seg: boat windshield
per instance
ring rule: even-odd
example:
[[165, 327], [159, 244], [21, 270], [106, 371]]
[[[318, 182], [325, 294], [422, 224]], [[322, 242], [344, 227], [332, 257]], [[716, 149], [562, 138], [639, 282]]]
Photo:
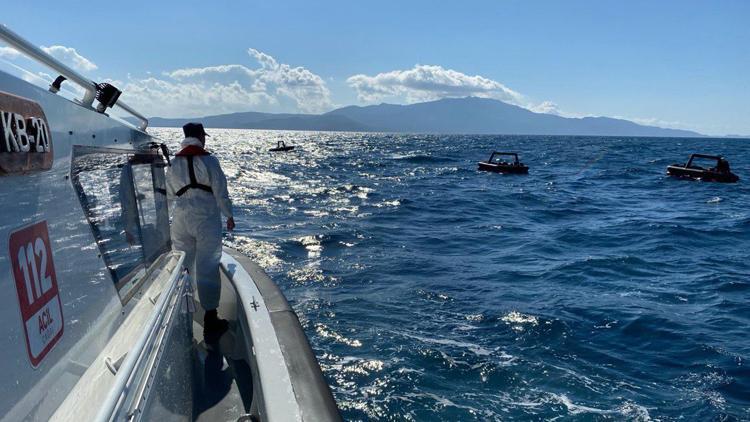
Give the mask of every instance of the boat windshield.
[[693, 155], [686, 166], [687, 167], [697, 169], [713, 169], [717, 167], [719, 161], [720, 161], [718, 157], [711, 157], [707, 156]]
[[164, 166], [161, 156], [153, 154], [136, 154], [132, 151], [89, 147], [74, 147], [71, 177], [100, 251], [123, 302], [127, 301], [137, 289], [152, 264], [171, 247], [170, 241]]
[[493, 153], [490, 158], [489, 162], [495, 164], [512, 164], [517, 162], [517, 156], [511, 154], [507, 154]]

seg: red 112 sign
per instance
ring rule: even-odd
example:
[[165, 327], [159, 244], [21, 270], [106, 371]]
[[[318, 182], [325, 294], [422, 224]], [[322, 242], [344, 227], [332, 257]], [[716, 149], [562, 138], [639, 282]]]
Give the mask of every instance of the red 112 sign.
[[23, 325], [26, 336], [27, 351], [33, 367], [37, 367], [62, 336], [64, 324], [62, 312], [62, 308], [51, 250], [48, 229], [46, 221], [42, 221], [11, 233], [9, 241], [9, 251]]

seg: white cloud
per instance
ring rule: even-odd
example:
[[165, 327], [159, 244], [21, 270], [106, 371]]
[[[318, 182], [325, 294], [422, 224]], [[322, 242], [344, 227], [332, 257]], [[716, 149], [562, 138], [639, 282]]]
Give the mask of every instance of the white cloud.
[[78, 53], [75, 48], [58, 45], [54, 45], [49, 47], [40, 47], [47, 53], [73, 68], [80, 71], [89, 72], [98, 69], [98, 66], [88, 59]]
[[[51, 76], [47, 73], [39, 71], [35, 72], [24, 68], [10, 61], [4, 60], [4, 64], [8, 66], [7, 70], [11, 71], [15, 75], [28, 82], [34, 84], [41, 86], [46, 86], [53, 80]], [[1, 53], [0, 57], [3, 57]]]
[[[51, 74], [47, 73], [50, 70], [45, 66], [37, 63], [14, 48], [9, 46], [0, 46], [0, 55], [6, 71], [32, 84], [45, 88], [55, 79]], [[54, 46], [50, 47], [40, 47], [40, 48], [71, 66], [80, 70], [92, 69], [96, 69], [96, 65], [84, 57], [77, 53], [75, 49], [62, 46]], [[83, 94], [84, 90], [76, 84], [70, 83], [62, 84], [62, 93], [69, 97], [79, 97]]]
[[349, 77], [346, 82], [357, 91], [359, 100], [368, 103], [377, 102], [387, 98], [400, 98], [410, 103], [450, 97], [460, 97], [473, 96], [496, 99], [520, 105], [523, 101], [523, 96], [497, 81], [477, 75], [472, 76], [453, 70], [434, 65], [417, 65], [411, 69], [405, 70], [396, 70], [371, 76], [360, 74]]
[[440, 99], [472, 96], [500, 100], [539, 113], [551, 114], [566, 117], [583, 117], [583, 115], [563, 111], [553, 101], [544, 101], [540, 103], [535, 103], [525, 96], [500, 82], [478, 75], [471, 76], [451, 69], [446, 69], [441, 66], [431, 65], [416, 65], [412, 69], [391, 71], [371, 76], [360, 74], [352, 76], [347, 79], [348, 85], [356, 90], [360, 101], [366, 103], [376, 103], [386, 100], [398, 102], [413, 103]]
[[277, 62], [272, 56], [254, 49], [249, 49], [248, 53], [261, 67], [252, 68], [239, 64], [228, 64], [197, 68], [185, 68], [163, 73], [161, 77], [150, 77], [143, 79], [129, 79], [123, 87], [123, 100], [136, 107], [141, 108], [149, 115], [170, 116], [199, 116], [209, 114], [243, 111], [284, 111], [321, 112], [332, 108], [329, 89], [322, 78], [304, 67], [295, 67]]
[[613, 116], [613, 118], [627, 120], [641, 125], [661, 127], [662, 128], [681, 129], [685, 130], [700, 131], [700, 129], [693, 125], [688, 124], [680, 121], [666, 120], [661, 119], [652, 117], [648, 118], [619, 116]]
[[34, 73], [26, 71], [20, 76], [26, 81], [33, 84], [43, 85], [47, 85], [52, 81], [52, 77], [48, 74], [44, 72], [40, 72]]
[[169, 72], [164, 72], [163, 75], [178, 80], [206, 80], [211, 79], [219, 81], [224, 81], [230, 78], [236, 79], [250, 77], [254, 71], [242, 65], [234, 65], [221, 65], [198, 68], [188, 68], [180, 69]]
[[6, 58], [9, 59], [15, 59], [20, 56], [20, 53], [15, 49], [11, 47], [3, 46], [4, 47], [0, 47], [0, 57]]
[[148, 115], [156, 115], [166, 117], [197, 117], [206, 115], [253, 110], [259, 107], [276, 104], [276, 99], [265, 92], [258, 92], [249, 90], [240, 83], [236, 81], [225, 83], [186, 83], [161, 79], [151, 77], [146, 79], [130, 80], [123, 85], [123, 100], [132, 106]]
[[531, 105], [527, 108], [530, 110], [537, 113], [544, 113], [548, 114], [563, 115], [559, 109], [557, 104], [553, 102], [549, 101], [545, 101], [535, 105]]

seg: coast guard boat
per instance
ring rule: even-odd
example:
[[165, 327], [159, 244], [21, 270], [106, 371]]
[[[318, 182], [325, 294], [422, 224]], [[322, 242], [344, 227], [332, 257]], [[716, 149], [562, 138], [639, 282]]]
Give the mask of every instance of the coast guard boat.
[[[340, 421], [338, 409], [297, 317], [276, 285], [255, 263], [229, 249], [224, 251], [221, 262], [222, 288], [219, 316], [230, 321], [230, 329], [215, 346], [208, 346], [201, 337], [202, 311], [183, 263], [184, 255], [171, 249], [165, 179], [168, 158], [159, 141], [147, 133], [148, 120], [118, 99], [120, 91], [111, 85], [92, 82], [0, 24], [0, 40], [61, 76], [47, 90], [0, 71], [0, 256], [0, 310], [3, 338], [0, 350], [0, 420], [119, 421]], [[57, 94], [62, 83], [80, 85], [83, 96], [74, 102]], [[136, 127], [104, 113], [115, 105], [141, 122]]]

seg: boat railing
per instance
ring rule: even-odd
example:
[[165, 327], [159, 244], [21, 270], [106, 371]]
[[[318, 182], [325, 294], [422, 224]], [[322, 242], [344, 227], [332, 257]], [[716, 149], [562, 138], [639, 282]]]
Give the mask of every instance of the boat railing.
[[155, 338], [167, 314], [166, 309], [178, 287], [184, 284], [185, 273], [179, 270], [183, 266], [184, 252], [173, 252], [179, 255], [177, 261], [171, 268], [171, 272], [164, 291], [159, 294], [158, 301], [138, 340], [128, 352], [124, 360], [116, 372], [115, 384], [100, 408], [95, 421], [100, 422], [108, 422], [116, 419], [119, 412], [125, 404], [126, 396], [131, 393], [137, 381], [137, 367], [143, 367], [142, 362], [149, 354], [155, 346]]
[[[54, 70], [61, 75], [83, 88], [85, 92], [83, 98], [77, 101], [83, 106], [87, 108], [93, 109], [92, 104], [96, 98], [97, 90], [97, 84], [88, 78], [79, 73], [11, 30], [5, 24], [0, 24], [0, 38], [9, 45], [25, 55]], [[131, 107], [121, 101], [117, 100], [116, 105], [139, 120], [138, 129], [145, 130], [148, 126], [148, 119]]]

